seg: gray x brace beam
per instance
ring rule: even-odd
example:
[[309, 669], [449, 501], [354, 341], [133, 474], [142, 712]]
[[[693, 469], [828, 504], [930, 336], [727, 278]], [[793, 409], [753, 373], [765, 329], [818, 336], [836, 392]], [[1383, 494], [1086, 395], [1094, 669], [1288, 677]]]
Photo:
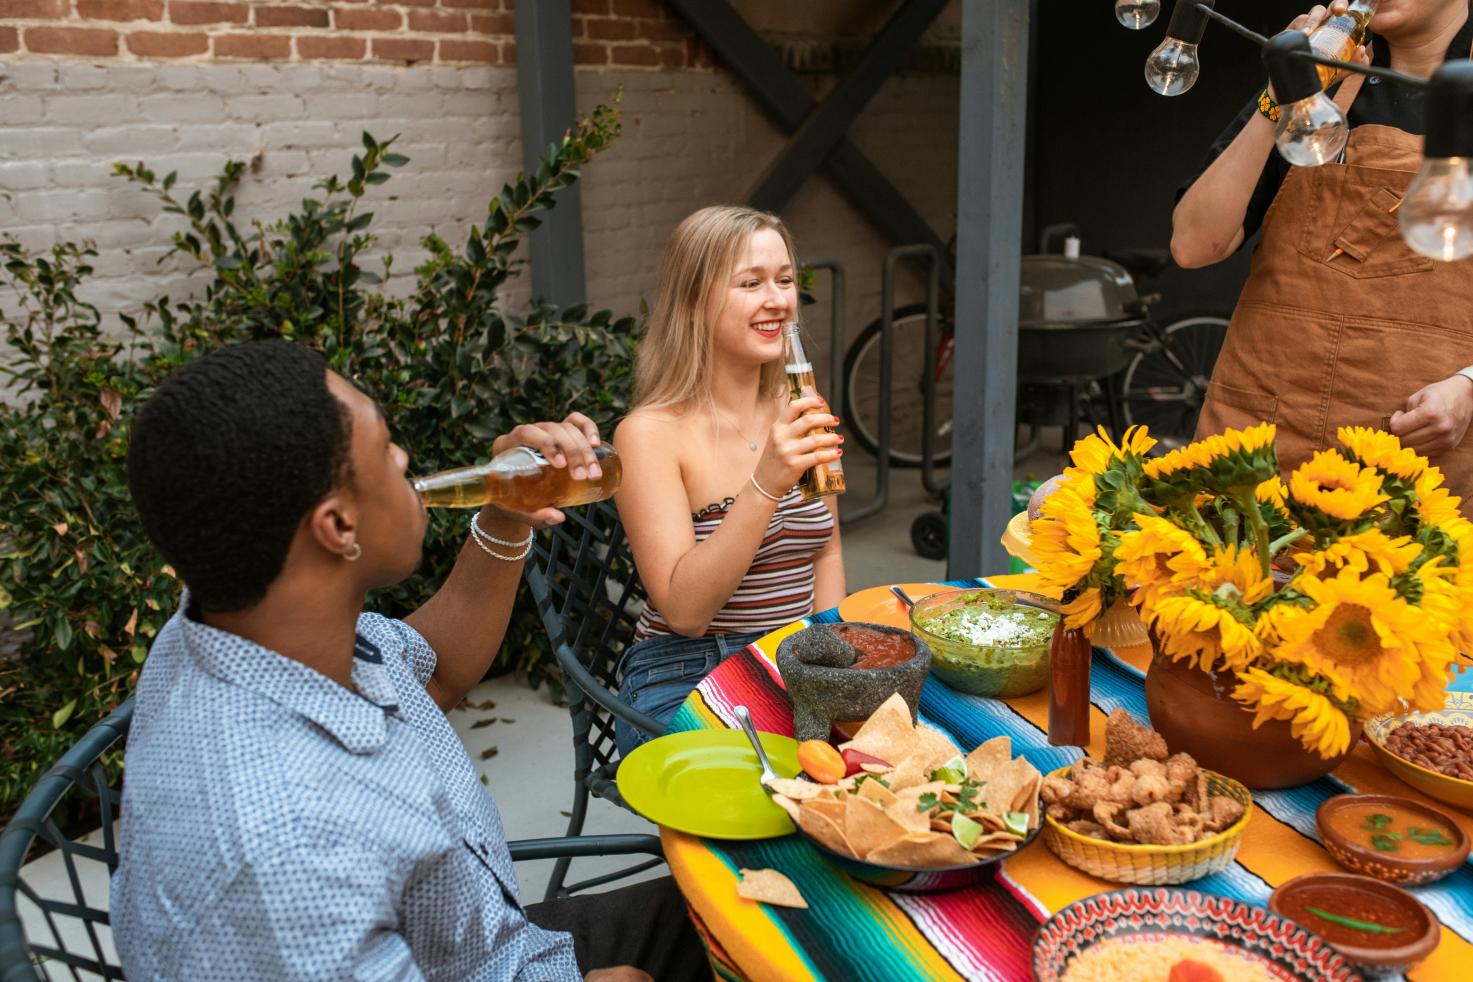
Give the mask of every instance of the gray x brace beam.
[[[764, 108], [794, 136], [783, 155], [759, 183], [750, 200], [756, 207], [779, 208], [820, 162], [832, 179], [889, 239], [898, 244], [930, 243], [945, 258], [947, 247], [923, 217], [843, 133], [944, 4], [944, 0], [909, 0], [893, 17], [862, 58], [859, 66], [821, 106], [753, 29], [723, 0], [664, 0], [753, 93]], [[953, 271], [947, 267], [942, 280], [949, 283]]]

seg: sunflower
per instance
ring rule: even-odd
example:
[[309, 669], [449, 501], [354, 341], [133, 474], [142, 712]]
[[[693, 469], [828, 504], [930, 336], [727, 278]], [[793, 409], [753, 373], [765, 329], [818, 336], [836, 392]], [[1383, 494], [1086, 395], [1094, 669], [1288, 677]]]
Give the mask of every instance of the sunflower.
[[1092, 475], [1102, 474], [1107, 470], [1112, 461], [1130, 456], [1142, 457], [1158, 442], [1149, 436], [1147, 428], [1143, 426], [1129, 427], [1118, 447], [1101, 425], [1095, 433], [1078, 440], [1069, 454], [1076, 468]]
[[1276, 474], [1267, 480], [1259, 484], [1255, 490], [1255, 497], [1260, 503], [1272, 505], [1281, 510], [1286, 507], [1288, 490], [1281, 477]]
[[1403, 447], [1398, 437], [1390, 433], [1365, 427], [1342, 427], [1337, 432], [1337, 439], [1357, 461], [1408, 481], [1415, 480], [1426, 465], [1426, 461], [1414, 450]]
[[1255, 633], [1252, 606], [1272, 592], [1272, 580], [1263, 575], [1254, 551], [1228, 549], [1215, 554], [1204, 571], [1181, 578], [1193, 585], [1180, 593], [1158, 595], [1143, 600], [1143, 617], [1157, 628], [1165, 655], [1205, 670], [1246, 668], [1264, 649]]
[[1331, 574], [1347, 568], [1362, 574], [1372, 570], [1390, 576], [1406, 572], [1422, 552], [1422, 547], [1408, 536], [1390, 537], [1379, 530], [1373, 530], [1342, 537], [1323, 547], [1295, 554], [1306, 575], [1321, 576], [1328, 570]]
[[1204, 441], [1209, 458], [1206, 467], [1212, 485], [1224, 491], [1246, 488], [1254, 489], [1277, 474], [1276, 427], [1270, 423], [1263, 423], [1241, 430], [1228, 429]]
[[1314, 690], [1277, 677], [1259, 668], [1251, 668], [1240, 674], [1240, 683], [1232, 692], [1233, 698], [1255, 712], [1254, 729], [1271, 719], [1290, 720], [1292, 733], [1308, 749], [1327, 759], [1342, 755], [1350, 746], [1350, 730], [1348, 717], [1330, 698]]
[[[1451, 640], [1462, 650], [1473, 652], [1473, 523], [1459, 516], [1438, 525], [1433, 529], [1447, 549], [1441, 554], [1448, 568], [1448, 575], [1442, 580], [1443, 588], [1451, 593], [1458, 613], [1458, 623]], [[1423, 535], [1429, 531], [1424, 528]]]
[[1170, 520], [1139, 512], [1134, 518], [1137, 528], [1122, 532], [1115, 553], [1117, 571], [1127, 584], [1138, 586], [1133, 602], [1139, 606], [1167, 591], [1173, 582], [1192, 582], [1209, 568], [1209, 561], [1199, 539]]
[[1362, 577], [1353, 569], [1345, 568], [1332, 579], [1301, 575], [1294, 584], [1315, 606], [1287, 609], [1275, 623], [1282, 640], [1274, 654], [1330, 681], [1334, 697], [1343, 701], [1355, 701], [1372, 713], [1386, 712], [1431, 684], [1444, 688], [1454, 651], [1435, 621], [1398, 595], [1385, 574], [1375, 573]]
[[1031, 524], [1033, 547], [1039, 572], [1047, 584], [1061, 590], [1071, 589], [1083, 581], [1103, 557], [1100, 529], [1091, 506], [1078, 492], [1074, 481], [1064, 483], [1044, 501], [1040, 517]]
[[1102, 591], [1097, 587], [1091, 587], [1082, 591], [1075, 599], [1064, 605], [1061, 609], [1064, 615], [1066, 628], [1083, 628], [1089, 634], [1093, 624], [1103, 611]]
[[1303, 505], [1323, 515], [1344, 521], [1353, 521], [1361, 518], [1370, 510], [1388, 499], [1382, 488], [1381, 476], [1374, 469], [1361, 466], [1332, 450], [1325, 450], [1317, 453], [1293, 472], [1289, 481], [1290, 503]]
[[1447, 488], [1443, 487], [1443, 475], [1439, 468], [1429, 466], [1415, 479], [1414, 486], [1417, 514], [1423, 523], [1442, 524], [1461, 517], [1461, 498], [1452, 494]]

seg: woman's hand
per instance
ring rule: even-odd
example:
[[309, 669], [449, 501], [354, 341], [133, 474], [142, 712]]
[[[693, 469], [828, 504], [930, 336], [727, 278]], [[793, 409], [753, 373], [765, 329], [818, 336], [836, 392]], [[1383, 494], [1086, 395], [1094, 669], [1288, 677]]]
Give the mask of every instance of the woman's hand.
[[770, 429], [767, 441], [754, 473], [757, 482], [770, 493], [781, 496], [794, 486], [806, 470], [818, 464], [836, 461], [841, 454], [842, 436], [824, 432], [824, 428], [839, 425], [839, 419], [829, 413], [827, 405], [820, 397], [812, 396], [790, 402]]
[[[544, 422], [520, 425], [495, 440], [492, 447], [493, 456], [511, 448], [525, 446], [538, 452], [555, 468], [569, 468], [574, 480], [602, 477], [602, 472], [593, 448], [599, 446], [601, 441], [595, 424], [581, 413], [572, 412], [561, 422]], [[502, 514], [536, 528], [562, 523], [564, 515], [558, 508], [548, 507], [532, 513], [522, 513], [486, 506]]]
[[1425, 455], [1439, 454], [1452, 450], [1461, 444], [1473, 417], [1473, 381], [1462, 375], [1455, 375], [1424, 387], [1408, 398], [1406, 411], [1397, 411], [1390, 416], [1388, 429], [1407, 446]]

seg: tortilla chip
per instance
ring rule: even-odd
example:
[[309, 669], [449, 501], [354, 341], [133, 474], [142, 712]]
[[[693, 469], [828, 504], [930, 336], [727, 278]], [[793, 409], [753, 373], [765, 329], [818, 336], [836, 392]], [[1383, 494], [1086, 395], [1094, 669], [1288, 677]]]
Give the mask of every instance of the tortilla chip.
[[887, 778], [892, 791], [898, 792], [903, 789], [924, 783], [929, 780], [930, 770], [926, 768], [923, 755], [915, 754], [898, 761], [894, 769]]
[[988, 849], [1004, 851], [1011, 851], [1017, 848], [1020, 840], [1011, 833], [1003, 831], [986, 833], [980, 836], [974, 844], [973, 851]]
[[845, 855], [854, 856], [858, 855], [850, 844], [840, 823], [814, 808], [818, 801], [806, 802], [800, 809], [799, 824], [805, 833], [826, 847]]
[[943, 766], [961, 755], [960, 751], [947, 735], [940, 731], [920, 723], [913, 729], [919, 749], [912, 752], [922, 755], [927, 773]]
[[799, 819], [799, 803], [795, 800], [787, 796], [780, 793], [774, 793], [771, 797], [772, 801], [784, 809], [792, 820], [797, 823]]
[[814, 782], [793, 778], [785, 778], [777, 777], [766, 782], [766, 786], [776, 792], [795, 800], [805, 800], [817, 797], [825, 791], [823, 786]]
[[896, 802], [896, 796], [891, 790], [877, 780], [871, 779], [860, 784], [856, 793], [857, 797], [872, 801], [884, 808]]
[[738, 895], [747, 899], [772, 905], [803, 909], [807, 909], [808, 905], [794, 883], [781, 872], [771, 869], [752, 870], [741, 869], [741, 878], [736, 885]]
[[1038, 773], [1026, 759], [1019, 757], [1011, 760], [994, 771], [987, 784], [980, 789], [978, 799], [986, 805], [985, 810], [998, 813], [1014, 810], [1014, 802], [1030, 788], [1036, 787], [1035, 783]]
[[1043, 775], [1035, 770], [1033, 780], [1022, 788], [1015, 796], [1011, 810], [1026, 813], [1029, 817], [1028, 827], [1031, 829], [1039, 824], [1040, 798], [1040, 793]]
[[915, 800], [902, 800], [897, 796], [895, 802], [885, 808], [886, 814], [903, 827], [909, 835], [920, 834], [929, 831], [930, 827], [928, 813], [917, 810]]
[[932, 832], [924, 835], [912, 835], [873, 850], [864, 857], [867, 861], [884, 865], [915, 867], [956, 866], [972, 864], [978, 861], [974, 855], [960, 846], [950, 833]]
[[990, 738], [965, 757], [969, 776], [975, 781], [989, 781], [994, 772], [1012, 759], [1010, 739], [1007, 735]]
[[855, 796], [846, 801], [846, 813], [844, 825], [844, 834], [857, 855], [863, 856], [873, 849], [905, 837], [907, 829], [887, 815], [884, 809], [874, 802]]
[[915, 731], [909, 706], [898, 692], [891, 695], [870, 717], [855, 734], [853, 739], [839, 746], [839, 750], [854, 749], [886, 761], [897, 761], [913, 752], [916, 745]]
[[842, 825], [845, 811], [844, 801], [832, 796], [821, 796], [802, 803], [805, 810], [812, 810], [827, 817], [837, 824]]
[[866, 773], [883, 775], [893, 770], [893, 766], [885, 764], [865, 762], [860, 764], [860, 768]]

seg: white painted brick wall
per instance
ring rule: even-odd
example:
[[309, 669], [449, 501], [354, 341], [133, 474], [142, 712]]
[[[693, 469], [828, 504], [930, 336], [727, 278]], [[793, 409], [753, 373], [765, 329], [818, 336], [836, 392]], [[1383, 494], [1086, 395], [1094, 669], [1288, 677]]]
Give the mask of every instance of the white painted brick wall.
[[[177, 168], [182, 188], [205, 187], [227, 159], [256, 159], [239, 188], [238, 218], [279, 219], [331, 171], [346, 173], [364, 128], [382, 139], [399, 132], [398, 149], [413, 159], [387, 184], [371, 189], [365, 207], [375, 212], [379, 251], [395, 253], [393, 290], [405, 290], [424, 253], [418, 242], [432, 228], [455, 245], [463, 243], [468, 222], [483, 220], [488, 199], [520, 168], [519, 111], [514, 70], [504, 68], [396, 67], [343, 64], [89, 64], [20, 61], [0, 66], [0, 228], [38, 249], [64, 239], [93, 239], [101, 252], [87, 297], [112, 318], [166, 292], [177, 299], [201, 279], [178, 260], [156, 265], [179, 221], [111, 172], [113, 161], [144, 162], [160, 175]], [[624, 136], [583, 172], [583, 210], [590, 302], [631, 314], [652, 291], [653, 269], [666, 236], [683, 215], [707, 203], [738, 201], [783, 145], [783, 137], [740, 87], [724, 73], [579, 71], [577, 104], [585, 112], [623, 86]], [[893, 80], [883, 88], [852, 136], [946, 237], [954, 226], [956, 79], [924, 77]], [[825, 177], [809, 181], [785, 212], [803, 255], [839, 258], [848, 266], [850, 335], [878, 315], [880, 266], [888, 245]], [[828, 310], [822, 304], [805, 312], [822, 359], [827, 348]], [[529, 294], [525, 279], [505, 297], [510, 309], [519, 309]], [[917, 280], [905, 283], [901, 300], [918, 297]]]

